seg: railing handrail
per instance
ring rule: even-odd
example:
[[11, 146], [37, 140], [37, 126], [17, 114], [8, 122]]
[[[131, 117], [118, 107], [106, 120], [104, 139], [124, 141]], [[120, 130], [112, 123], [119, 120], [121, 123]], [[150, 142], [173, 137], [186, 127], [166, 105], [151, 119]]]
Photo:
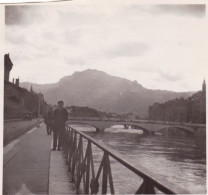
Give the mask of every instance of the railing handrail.
[[167, 181], [164, 181], [161, 176], [157, 175], [153, 174], [155, 173], [150, 173], [147, 169], [140, 165], [139, 168], [135, 168], [128, 160], [126, 160], [124, 156], [114, 150], [97, 140], [80, 131], [80, 130], [75, 129], [70, 126], [69, 122], [67, 122], [66, 125], [70, 127], [70, 128], [78, 133], [88, 140], [89, 140], [99, 148], [105, 152], [116, 160], [123, 165], [140, 177], [145, 178], [153, 182], [154, 186], [163, 191], [166, 193], [173, 194], [191, 194], [188, 191]]

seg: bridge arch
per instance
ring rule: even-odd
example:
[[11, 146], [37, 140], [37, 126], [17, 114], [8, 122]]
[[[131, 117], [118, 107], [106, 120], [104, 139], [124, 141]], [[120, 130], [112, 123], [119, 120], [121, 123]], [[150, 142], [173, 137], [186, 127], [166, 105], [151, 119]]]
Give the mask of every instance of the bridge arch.
[[67, 121], [66, 124], [71, 125], [87, 125], [95, 128], [96, 130], [100, 128], [99, 127], [93, 124], [93, 125], [89, 123], [86, 121], [87, 122], [75, 121]]
[[76, 124], [79, 125], [79, 124], [82, 125], [82, 124], [91, 126], [95, 128], [97, 132], [104, 132], [105, 130], [106, 129], [116, 125], [128, 125], [136, 127], [136, 129], [144, 131], [142, 132], [144, 133], [148, 133], [152, 132], [150, 130], [146, 128], [141, 125], [136, 124], [131, 122], [120, 122], [108, 123], [100, 124], [95, 122], [85, 121], [67, 121], [66, 124], [72, 125], [74, 124], [75, 126]]
[[178, 126], [169, 126], [165, 127], [162, 127], [156, 130], [159, 131], [165, 129], [170, 129], [171, 132], [171, 129], [178, 129], [190, 135], [194, 135], [194, 131], [191, 129], [186, 127]]
[[110, 128], [116, 125], [128, 125], [136, 127], [136, 129], [141, 130], [145, 133], [151, 133], [149, 132], [151, 131], [146, 128], [142, 127], [142, 126], [137, 124], [133, 124], [129, 122], [130, 123], [127, 122], [123, 123], [125, 122], [120, 122], [119, 124], [119, 122], [115, 124], [110, 124], [105, 128]]

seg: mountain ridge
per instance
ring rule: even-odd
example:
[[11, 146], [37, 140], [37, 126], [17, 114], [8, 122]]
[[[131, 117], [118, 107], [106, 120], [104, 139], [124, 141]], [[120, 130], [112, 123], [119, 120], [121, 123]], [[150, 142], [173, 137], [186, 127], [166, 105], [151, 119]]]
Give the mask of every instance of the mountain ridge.
[[30, 89], [32, 84], [34, 91], [43, 93], [46, 101], [52, 104], [56, 104], [59, 99], [63, 99], [65, 105], [72, 106], [86, 106], [100, 110], [108, 112], [112, 112], [123, 113], [133, 112], [141, 116], [146, 116], [148, 112], [148, 107], [156, 102], [163, 102], [168, 100], [182, 97], [186, 98], [192, 95], [194, 92], [174, 92], [166, 90], [158, 90], [148, 89], [144, 87], [136, 81], [131, 81], [127, 79], [110, 75], [104, 72], [93, 69], [87, 69], [87, 70], [76, 72], [71, 75], [66, 76], [60, 79], [57, 83], [47, 84], [38, 84], [26, 82], [19, 84], [23, 87]]

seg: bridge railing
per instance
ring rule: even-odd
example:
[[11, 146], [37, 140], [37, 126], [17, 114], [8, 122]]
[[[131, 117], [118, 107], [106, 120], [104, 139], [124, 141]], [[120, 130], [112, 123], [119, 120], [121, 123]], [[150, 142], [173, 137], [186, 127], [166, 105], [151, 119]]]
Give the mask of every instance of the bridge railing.
[[[68, 165], [68, 169], [71, 173], [72, 177], [72, 180], [75, 184], [77, 193], [92, 194], [106, 194], [109, 190], [111, 194], [115, 194], [115, 191], [113, 179], [117, 177], [112, 174], [110, 157], [112, 158], [125, 167], [131, 171], [139, 177], [143, 179], [143, 182], [139, 186], [135, 186], [136, 190], [135, 194], [156, 194], [157, 191], [167, 194], [190, 194], [189, 192], [164, 180], [164, 179], [151, 173], [145, 168], [141, 166], [139, 167], [135, 167], [129, 162], [120, 154], [102, 143], [96, 140], [84, 133], [78, 130], [73, 128], [67, 123], [65, 130], [64, 143], [64, 150], [66, 158], [66, 162]], [[93, 154], [95, 146], [101, 150], [103, 154], [102, 160], [100, 162], [98, 170], [96, 172], [94, 163]], [[87, 143], [87, 146], [84, 144]]]

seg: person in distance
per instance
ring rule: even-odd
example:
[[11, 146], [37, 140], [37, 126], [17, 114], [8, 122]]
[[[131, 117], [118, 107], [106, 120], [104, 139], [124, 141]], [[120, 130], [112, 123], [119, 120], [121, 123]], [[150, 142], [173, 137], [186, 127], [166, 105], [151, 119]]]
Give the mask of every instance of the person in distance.
[[52, 150], [56, 150], [57, 144], [57, 140], [58, 142], [58, 146], [57, 150], [59, 150], [60, 152], [63, 143], [63, 139], [65, 127], [65, 123], [68, 119], [68, 114], [67, 110], [62, 106], [64, 106], [64, 102], [61, 100], [59, 101], [58, 102], [58, 109], [57, 107], [54, 111], [54, 121], [53, 138], [53, 146]]

